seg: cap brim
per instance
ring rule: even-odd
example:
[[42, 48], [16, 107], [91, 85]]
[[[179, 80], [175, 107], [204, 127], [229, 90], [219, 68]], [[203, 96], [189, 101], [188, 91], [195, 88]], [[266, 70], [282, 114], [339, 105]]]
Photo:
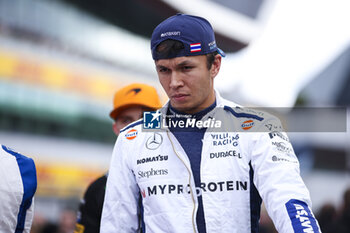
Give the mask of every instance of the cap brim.
[[217, 48], [217, 52], [223, 57], [227, 56], [226, 55], [226, 53], [222, 50], [219, 48]]

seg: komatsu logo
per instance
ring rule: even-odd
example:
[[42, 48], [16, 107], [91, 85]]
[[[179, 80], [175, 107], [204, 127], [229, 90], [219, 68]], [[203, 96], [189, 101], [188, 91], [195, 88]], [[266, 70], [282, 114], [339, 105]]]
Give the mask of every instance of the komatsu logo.
[[305, 229], [303, 229], [303, 232], [314, 232], [311, 225], [311, 220], [310, 222], [308, 214], [307, 212], [302, 205], [296, 204], [294, 204], [295, 207], [297, 211], [297, 213], [295, 217], [299, 220], [301, 224]]
[[315, 233], [320, 231], [319, 230], [316, 221], [313, 215], [309, 209], [306, 203], [303, 202], [298, 200], [293, 199], [286, 203], [286, 207], [290, 218], [291, 219], [293, 228], [295, 232]]
[[137, 160], [137, 164], [142, 164], [150, 162], [159, 161], [164, 161], [168, 160], [168, 155], [160, 155], [156, 156], [148, 157], [140, 159]]

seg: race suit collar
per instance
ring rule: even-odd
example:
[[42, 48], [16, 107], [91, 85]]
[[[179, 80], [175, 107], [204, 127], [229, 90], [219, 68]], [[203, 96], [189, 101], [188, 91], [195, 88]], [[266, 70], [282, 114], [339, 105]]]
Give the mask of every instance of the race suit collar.
[[186, 115], [190, 117], [190, 118], [194, 118], [198, 120], [202, 118], [205, 115], [211, 111], [216, 107], [216, 99], [213, 104], [212, 104], [208, 107], [194, 114], [190, 114], [184, 113], [172, 107], [170, 103], [169, 104], [169, 111], [168, 113], [172, 114], [170, 115], [181, 116], [186, 116]]

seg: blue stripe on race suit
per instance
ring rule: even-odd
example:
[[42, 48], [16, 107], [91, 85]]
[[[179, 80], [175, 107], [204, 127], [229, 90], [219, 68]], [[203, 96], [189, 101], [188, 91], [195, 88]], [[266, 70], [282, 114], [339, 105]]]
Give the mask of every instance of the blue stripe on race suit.
[[285, 205], [292, 224], [294, 232], [297, 233], [318, 233], [320, 232], [315, 219], [306, 203], [302, 201], [294, 199], [290, 199]]
[[[170, 128], [170, 129], [179, 142], [183, 148], [189, 159], [192, 172], [196, 188], [201, 186], [201, 175], [200, 173], [203, 142], [202, 140], [206, 131], [206, 128], [197, 129], [194, 131], [190, 128], [182, 128], [178, 127], [176, 128]], [[197, 229], [199, 233], [206, 233], [206, 226], [204, 213], [203, 200], [201, 195], [197, 196], [198, 204], [197, 214], [196, 217]], [[208, 113], [215, 108], [216, 104], [216, 100], [214, 103], [207, 108], [193, 115], [193, 119], [194, 118], [198, 120], [202, 119], [204, 115]], [[170, 105], [170, 109], [168, 111], [168, 115], [172, 111], [181, 114], [185, 114], [173, 109]], [[174, 118], [177, 119], [182, 119], [180, 118]]]
[[33, 160], [11, 150], [4, 146], [1, 146], [4, 150], [15, 157], [19, 168], [22, 180], [23, 186], [23, 192], [24, 192], [17, 219], [17, 224], [15, 233], [20, 233], [24, 232], [25, 223], [26, 215], [27, 210], [29, 209], [32, 203], [32, 199], [35, 193], [37, 186], [36, 168]]
[[231, 112], [235, 117], [239, 118], [243, 117], [247, 118], [251, 118], [261, 121], [265, 119], [263, 118], [253, 114], [242, 113], [238, 113], [234, 111], [231, 107], [227, 106], [224, 106], [224, 110]]
[[[170, 129], [181, 145], [188, 156], [189, 159], [194, 181], [196, 187], [200, 187], [201, 182], [200, 175], [201, 154], [202, 152], [202, 141], [206, 128], [200, 129], [196, 129], [199, 131], [191, 132], [191, 128], [186, 128], [174, 130], [171, 127]], [[199, 233], [206, 233], [205, 221], [203, 204], [202, 195], [197, 196], [198, 202], [198, 206], [196, 218], [197, 225], [197, 229]]]
[[253, 182], [254, 172], [250, 161], [249, 163], [250, 169], [249, 173], [250, 179], [250, 208], [251, 232], [254, 233], [258, 233], [259, 231], [259, 223], [261, 207], [262, 200]]
[[120, 134], [121, 133], [125, 131], [130, 128], [134, 127], [140, 124], [143, 124], [143, 120], [139, 119], [141, 120], [135, 121], [137, 122], [132, 123], [124, 128], [120, 130]]

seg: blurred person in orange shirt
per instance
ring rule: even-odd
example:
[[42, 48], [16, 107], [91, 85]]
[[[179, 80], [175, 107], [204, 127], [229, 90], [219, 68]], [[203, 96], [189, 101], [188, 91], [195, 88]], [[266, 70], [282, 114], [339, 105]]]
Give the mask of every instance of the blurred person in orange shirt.
[[[135, 121], [143, 117], [143, 111], [152, 111], [161, 107], [160, 99], [155, 88], [145, 84], [136, 83], [126, 86], [115, 93], [114, 100], [114, 107], [109, 116], [114, 120], [113, 127], [114, 133], [118, 136], [122, 128]], [[100, 222], [104, 200], [105, 190], [108, 173], [107, 173], [94, 181], [87, 189], [81, 202], [79, 209], [75, 231], [75, 233], [96, 233], [100, 232]]]

